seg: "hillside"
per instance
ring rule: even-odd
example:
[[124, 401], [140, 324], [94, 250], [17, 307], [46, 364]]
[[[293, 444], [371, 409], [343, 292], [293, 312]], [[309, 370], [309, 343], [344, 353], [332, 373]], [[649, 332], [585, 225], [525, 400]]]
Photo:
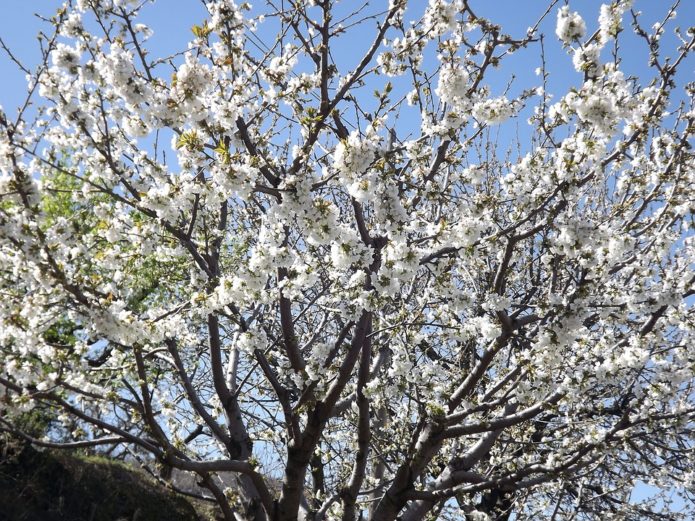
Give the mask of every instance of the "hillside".
[[102, 458], [48, 450], [40, 451], [28, 445], [0, 444], [0, 521], [192, 521], [212, 519], [208, 514], [204, 515], [188, 499], [170, 492], [139, 471], [125, 464]]

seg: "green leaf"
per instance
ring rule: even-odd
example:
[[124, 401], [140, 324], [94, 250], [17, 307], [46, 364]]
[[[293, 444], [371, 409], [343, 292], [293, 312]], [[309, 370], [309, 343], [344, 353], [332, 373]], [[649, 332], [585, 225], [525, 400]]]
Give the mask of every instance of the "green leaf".
[[204, 39], [208, 37], [212, 31], [212, 28], [208, 24], [206, 19], [201, 26], [197, 25], [192, 25], [194, 26], [190, 29], [197, 38]]

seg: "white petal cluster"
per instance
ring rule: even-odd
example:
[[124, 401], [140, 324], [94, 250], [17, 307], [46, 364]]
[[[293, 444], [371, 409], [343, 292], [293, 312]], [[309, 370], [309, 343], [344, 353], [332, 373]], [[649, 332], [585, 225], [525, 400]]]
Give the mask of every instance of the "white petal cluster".
[[437, 35], [443, 34], [447, 31], [455, 31], [457, 23], [457, 14], [461, 11], [462, 2], [459, 0], [430, 0], [423, 18], [424, 27], [426, 31], [432, 31]]
[[102, 56], [94, 63], [94, 67], [101, 80], [121, 98], [129, 105], [135, 106], [141, 103], [147, 99], [150, 89], [148, 85], [140, 79], [133, 64], [133, 55], [131, 51], [127, 50], [120, 44], [116, 42], [110, 46], [110, 52]]
[[469, 76], [465, 68], [461, 66], [451, 65], [447, 64], [442, 67], [439, 74], [439, 79], [437, 88], [435, 92], [438, 95], [442, 102], [456, 104], [456, 102], [467, 95]]
[[377, 195], [377, 184], [376, 173], [370, 168], [380, 152], [379, 137], [373, 130], [372, 126], [366, 136], [362, 136], [354, 130], [347, 139], [339, 142], [336, 146], [333, 156], [334, 167], [338, 174], [341, 181], [353, 197], [362, 202], [372, 199]]
[[597, 74], [599, 67], [599, 61], [601, 49], [600, 45], [593, 43], [574, 50], [572, 59], [575, 70], [579, 72], [584, 72], [590, 76], [594, 76]]
[[493, 125], [501, 123], [505, 121], [514, 114], [514, 104], [509, 101], [505, 96], [488, 99], [475, 104], [472, 112], [474, 117], [480, 122]]
[[568, 45], [581, 38], [586, 34], [586, 24], [578, 12], [570, 12], [569, 6], [565, 5], [558, 10], [556, 28], [556, 35], [562, 42]]
[[226, 29], [225, 23], [237, 30], [241, 29], [244, 20], [242, 12], [234, 0], [215, 0], [205, 4], [211, 15], [211, 26], [218, 30]]
[[368, 266], [373, 261], [373, 252], [371, 248], [364, 245], [358, 236], [349, 228], [343, 226], [340, 235], [340, 241], [331, 243], [330, 255], [330, 259], [333, 266], [339, 270], [347, 270], [354, 265], [363, 266]]
[[601, 42], [604, 43], [608, 42], [611, 38], [615, 38], [622, 29], [621, 23], [623, 14], [632, 4], [632, 0], [620, 0], [607, 4], [602, 4], [600, 10], [599, 18], [598, 18]]
[[339, 142], [336, 146], [333, 158], [335, 167], [339, 172], [347, 176], [356, 176], [364, 173], [370, 167], [376, 156], [377, 148], [371, 140], [362, 138], [359, 133], [353, 131], [350, 135], [347, 140]]
[[81, 54], [77, 49], [68, 46], [62, 43], [58, 43], [51, 56], [54, 66], [63, 69], [75, 69], [80, 64]]

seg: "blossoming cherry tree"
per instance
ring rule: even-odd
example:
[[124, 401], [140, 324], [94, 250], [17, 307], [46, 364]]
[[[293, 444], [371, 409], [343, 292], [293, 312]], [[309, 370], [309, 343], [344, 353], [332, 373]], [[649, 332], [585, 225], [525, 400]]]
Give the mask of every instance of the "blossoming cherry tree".
[[[676, 8], [644, 1], [644, 9], [661, 10], [656, 25], [626, 0], [618, 0], [581, 14], [568, 5], [530, 3], [522, 9], [537, 12], [530, 28], [502, 27], [469, 0], [342, 2], [335, 0], [271, 0], [250, 5], [223, 0], [203, 1], [187, 47], [169, 57], [148, 51], [158, 35], [140, 21], [170, 4], [130, 0], [68, 0], [50, 21], [55, 31], [41, 35], [42, 61], [28, 76], [27, 102], [16, 112], [4, 107], [0, 127], [0, 427], [39, 446], [103, 450], [117, 458], [192, 473], [225, 520], [425, 520], [691, 519], [695, 477], [693, 443], [695, 346], [693, 296], [695, 162], [690, 143], [694, 127], [692, 71], [693, 30], [677, 26]], [[28, 429], [33, 414], [48, 419], [41, 434]], [[637, 72], [621, 57], [627, 52], [643, 56]]]

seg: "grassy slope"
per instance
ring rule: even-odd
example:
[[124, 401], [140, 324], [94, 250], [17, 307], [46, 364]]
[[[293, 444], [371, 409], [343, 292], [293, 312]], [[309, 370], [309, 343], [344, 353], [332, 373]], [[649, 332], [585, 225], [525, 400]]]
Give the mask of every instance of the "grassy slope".
[[102, 458], [81, 456], [55, 451], [39, 451], [27, 446], [16, 448], [0, 445], [0, 521], [189, 521], [210, 519], [199, 515], [189, 501], [166, 490], [142, 474], [121, 463]]

